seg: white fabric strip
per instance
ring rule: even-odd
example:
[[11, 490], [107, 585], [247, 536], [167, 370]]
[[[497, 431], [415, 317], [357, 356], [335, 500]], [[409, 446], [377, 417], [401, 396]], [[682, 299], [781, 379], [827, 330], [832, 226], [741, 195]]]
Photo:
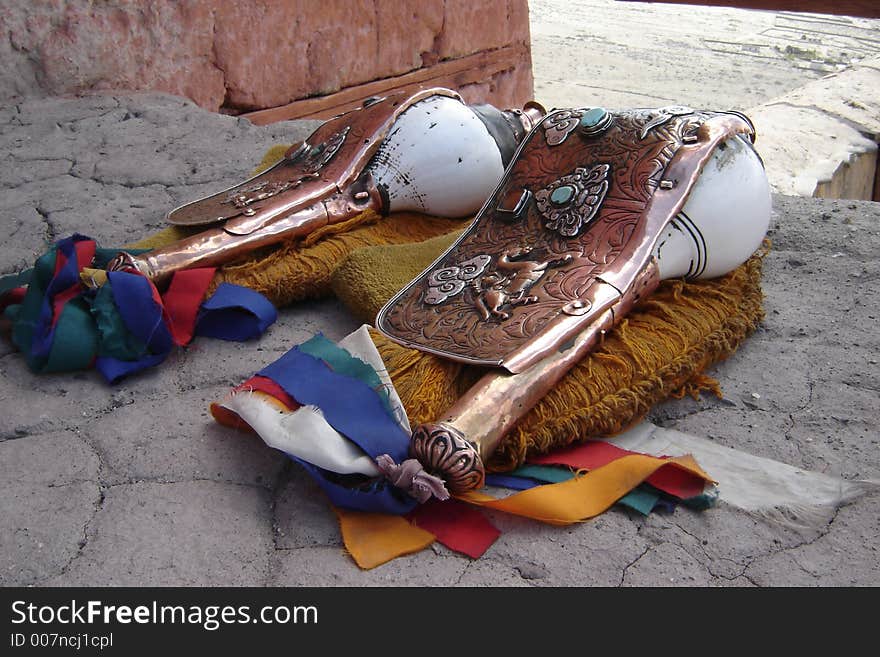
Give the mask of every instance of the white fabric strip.
[[[330, 426], [317, 407], [302, 407], [292, 412], [282, 411], [259, 395], [242, 390], [220, 404], [235, 413], [252, 427], [269, 446], [330, 471], [343, 474], [360, 473], [369, 476], [378, 476], [380, 472], [372, 459], [355, 444]], [[409, 433], [410, 427], [401, 401], [395, 390], [383, 361], [370, 337], [367, 325], [363, 325], [340, 341], [339, 345], [355, 357], [365, 362], [375, 370], [388, 393], [393, 412], [399, 424]]]
[[359, 447], [336, 431], [327, 423], [319, 409], [312, 407], [302, 407], [293, 412], [282, 411], [259, 395], [243, 390], [222, 402], [222, 406], [236, 413], [255, 430], [267, 445], [330, 471], [344, 474], [361, 473], [370, 476], [379, 476], [379, 471], [373, 461]]
[[826, 518], [829, 512], [867, 492], [880, 488], [880, 482], [872, 480], [849, 480], [804, 470], [773, 460], [756, 456], [715, 443], [710, 440], [644, 422], [607, 441], [621, 448], [658, 456], [678, 456], [690, 453], [705, 471], [719, 482], [718, 490], [720, 499], [733, 506], [791, 524], [811, 523]]
[[389, 395], [389, 400], [395, 417], [400, 425], [404, 428], [407, 433], [411, 433], [411, 428], [401, 400], [395, 388], [385, 365], [369, 334], [369, 326], [365, 324], [341, 340], [338, 344], [352, 355], [370, 365], [377, 373]]

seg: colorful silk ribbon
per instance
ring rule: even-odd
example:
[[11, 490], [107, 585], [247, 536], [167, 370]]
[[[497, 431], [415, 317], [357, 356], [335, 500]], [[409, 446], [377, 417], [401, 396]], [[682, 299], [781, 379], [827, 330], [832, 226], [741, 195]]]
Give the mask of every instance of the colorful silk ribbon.
[[[418, 550], [435, 540], [474, 559], [485, 553], [500, 533], [475, 507], [481, 506], [561, 525], [575, 523], [598, 514], [619, 501], [645, 514], [661, 503], [660, 494], [651, 486], [638, 487], [648, 480], [665, 487], [669, 497], [702, 491], [709, 479], [691, 458], [657, 458], [588, 442], [587, 446], [547, 457], [545, 463], [564, 464], [564, 468], [533, 464], [495, 480], [512, 484], [532, 479], [526, 490], [500, 499], [475, 490], [445, 502], [432, 501], [418, 506], [381, 478], [347, 477], [329, 472], [302, 459], [297, 459], [327, 493], [338, 517], [345, 547], [361, 568], [372, 568], [394, 558]], [[298, 405], [316, 406], [330, 425], [374, 458], [387, 452], [398, 462], [406, 457], [410, 435], [395, 421], [374, 370], [322, 336], [317, 336], [258, 372], [244, 387], [287, 401], [283, 404], [295, 413]], [[211, 408], [219, 422], [235, 425], [216, 405]], [[559, 482], [533, 486], [535, 480]]]
[[133, 272], [109, 272], [103, 285], [95, 289], [82, 285], [81, 274], [87, 268], [104, 267], [116, 251], [98, 248], [94, 240], [79, 234], [57, 241], [54, 248], [38, 258], [32, 270], [0, 280], [0, 306], [12, 324], [12, 342], [23, 354], [32, 371], [43, 373], [78, 370], [94, 366], [111, 384], [132, 373], [162, 363], [174, 347], [187, 345], [195, 334], [234, 340], [245, 340], [261, 334], [277, 319], [277, 311], [262, 295], [242, 287], [223, 283], [209, 300], [202, 302], [214, 272], [213, 268], [185, 270], [175, 274], [163, 296], [149, 279]]

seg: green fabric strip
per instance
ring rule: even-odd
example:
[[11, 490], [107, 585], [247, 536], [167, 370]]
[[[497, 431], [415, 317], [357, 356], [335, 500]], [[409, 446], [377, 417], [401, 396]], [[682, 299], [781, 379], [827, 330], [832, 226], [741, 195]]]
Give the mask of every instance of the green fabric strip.
[[66, 303], [55, 327], [54, 337], [49, 355], [41, 371], [47, 373], [86, 369], [90, 367], [96, 355], [98, 346], [98, 334], [87, 304], [83, 298], [77, 298]]
[[506, 474], [513, 476], [530, 478], [549, 483], [559, 483], [573, 478], [574, 473], [570, 468], [564, 467], [526, 464]]
[[641, 486], [634, 489], [617, 502], [645, 516], [649, 515], [659, 499], [659, 495]]
[[42, 255], [36, 260], [26, 294], [20, 306], [15, 309], [14, 313], [9, 312], [12, 308], [7, 309], [7, 316], [14, 320], [11, 338], [13, 343], [23, 354], [29, 367], [33, 371], [42, 372], [46, 357], [34, 357], [31, 352], [33, 337], [46, 289], [53, 276], [56, 258], [55, 251], [53, 250]]

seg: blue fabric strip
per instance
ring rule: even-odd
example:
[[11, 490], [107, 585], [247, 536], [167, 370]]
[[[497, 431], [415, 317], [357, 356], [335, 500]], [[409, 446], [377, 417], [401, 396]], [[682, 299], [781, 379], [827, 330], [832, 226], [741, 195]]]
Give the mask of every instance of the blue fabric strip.
[[388, 414], [377, 393], [361, 381], [337, 374], [322, 361], [307, 354], [294, 347], [283, 356], [259, 372], [258, 375], [272, 379], [301, 404], [317, 406], [332, 427], [358, 445], [373, 458], [382, 454], [389, 454], [398, 464], [407, 458], [410, 436]]
[[[363, 483], [359, 481], [353, 486], [350, 482], [357, 480], [351, 475], [336, 475], [301, 459], [292, 457], [296, 462], [300, 463], [322, 489], [335, 506], [358, 511], [403, 515], [413, 510], [418, 504], [416, 500], [392, 485], [383, 477], [378, 477]], [[356, 478], [362, 480], [362, 475]]]
[[232, 341], [243, 341], [260, 336], [277, 318], [277, 310], [265, 296], [251, 289], [228, 283], [221, 283], [211, 298], [203, 303], [196, 323], [195, 334]]
[[486, 485], [507, 488], [513, 490], [526, 490], [545, 483], [533, 479], [522, 477], [500, 474], [487, 474], [485, 480]]
[[[78, 262], [75, 246], [77, 242], [90, 240], [82, 235], [75, 234], [73, 236], [59, 240], [56, 244], [56, 253], [61, 252], [66, 258], [66, 262], [61, 268], [51, 279], [45, 289], [30, 349], [33, 357], [39, 359], [48, 358], [52, 346], [55, 329], [53, 325], [53, 305], [55, 296], [73, 286], [79, 286], [79, 272], [81, 268]], [[83, 263], [84, 266], [91, 263]]]
[[[279, 359], [262, 370], [257, 374], [273, 380], [301, 404], [319, 407], [327, 423], [360, 447], [373, 458], [381, 454], [389, 454], [398, 464], [407, 458], [410, 437], [390, 415], [379, 394], [362, 381], [334, 372], [325, 362], [294, 347]], [[310, 463], [295, 458], [315, 480], [334, 505], [355, 510], [403, 515], [417, 506], [417, 501], [381, 477], [366, 480], [360, 475], [340, 475], [329, 472]]]
[[153, 353], [167, 355], [174, 346], [172, 336], [164, 321], [162, 309], [153, 298], [153, 289], [148, 279], [139, 275], [126, 272], [108, 272], [108, 278], [111, 282], [114, 302], [127, 329], [146, 344]]

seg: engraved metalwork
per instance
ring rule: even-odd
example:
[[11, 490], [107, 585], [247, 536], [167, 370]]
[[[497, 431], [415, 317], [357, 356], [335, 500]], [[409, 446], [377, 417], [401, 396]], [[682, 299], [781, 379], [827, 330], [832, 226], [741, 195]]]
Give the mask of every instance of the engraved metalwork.
[[410, 455], [419, 461], [427, 472], [443, 479], [448, 490], [454, 494], [482, 487], [485, 481], [485, 469], [479, 452], [474, 444], [466, 440], [462, 434], [453, 426], [441, 422], [432, 424], [424, 424], [416, 428], [412, 435], [410, 447]]
[[[563, 189], [557, 171], [569, 171], [582, 156], [574, 139], [562, 147], [550, 148], [541, 139], [528, 139], [508, 169], [502, 182], [469, 229], [436, 263], [437, 269], [473, 254], [507, 253], [511, 246], [529, 238], [534, 252], [544, 259], [570, 254], [572, 258], [549, 274], [545, 271], [521, 293], [531, 299], [525, 304], [507, 306], [505, 322], [488, 322], [468, 308], [464, 293], [439, 306], [427, 306], [419, 302], [425, 281], [416, 279], [381, 310], [376, 325], [387, 335], [410, 346], [465, 362], [504, 366], [484, 375], [442, 415], [442, 423], [417, 427], [413, 435], [422, 437], [436, 431], [443, 436], [454, 436], [459, 444], [474, 446], [484, 463], [515, 424], [636, 305], [657, 288], [660, 278], [658, 263], [651, 253], [665, 226], [673, 220], [688, 228], [679, 217], [686, 198], [716, 146], [736, 134], [751, 134], [751, 126], [738, 115], [705, 113], [673, 116], [658, 124], [656, 111], [636, 111], [617, 115], [611, 128], [591, 140], [590, 155], [595, 161], [612, 163], [607, 197], [587, 229], [571, 238], [543, 229], [544, 216], [537, 201], [520, 223], [499, 221], [495, 208], [503, 199], [515, 197], [517, 188], [541, 189], [546, 192], [545, 203], [566, 204], [574, 197], [575, 189]], [[455, 466], [452, 457], [441, 461], [422, 450], [420, 459], [440, 468]]]
[[231, 204], [240, 209], [245, 209], [249, 205], [255, 202], [267, 199], [289, 189], [297, 184], [301, 184], [300, 181], [279, 181], [275, 182], [269, 181], [263, 181], [236, 190], [228, 194], [225, 202]]
[[491, 256], [484, 254], [480, 254], [457, 265], [443, 268], [431, 272], [427, 279], [428, 289], [424, 298], [425, 303], [431, 305], [437, 305], [458, 294], [463, 290], [469, 282], [480, 276], [491, 262]]
[[344, 129], [331, 135], [326, 141], [313, 147], [302, 161], [303, 170], [314, 175], [331, 161], [339, 151], [352, 127], [347, 125]]
[[610, 164], [600, 163], [588, 168], [578, 167], [573, 173], [562, 177], [557, 181], [535, 193], [535, 198], [538, 210], [546, 221], [545, 225], [548, 229], [553, 230], [566, 237], [573, 237], [579, 234], [596, 216], [599, 211], [608, 191]]
[[[533, 193], [529, 190], [526, 189], [522, 190], [513, 190], [510, 198], [502, 200], [495, 212], [497, 217], [503, 220], [510, 222], [522, 219], [527, 209], [529, 204], [533, 198]], [[512, 201], [512, 207], [505, 207], [505, 201]]]
[[562, 110], [551, 114], [542, 122], [546, 143], [550, 146], [556, 146], [564, 142], [568, 135], [578, 127], [580, 119], [582, 115], [582, 111], [578, 110]]
[[666, 123], [675, 117], [683, 116], [693, 114], [694, 110], [686, 106], [681, 106], [676, 105], [672, 106], [668, 106], [654, 110], [650, 110], [654, 117], [646, 123], [642, 130], [641, 137], [643, 140], [650, 131]]
[[[430, 88], [411, 94], [400, 92], [365, 104], [363, 108], [338, 116], [320, 125], [307, 140], [290, 148], [279, 162], [244, 182], [172, 210], [166, 217], [171, 224], [191, 226], [216, 224], [197, 234], [151, 252], [127, 258], [124, 266], [136, 269], [156, 282], [163, 281], [175, 271], [192, 267], [222, 265], [260, 248], [299, 238], [329, 224], [349, 219], [369, 209], [379, 213], [389, 211], [387, 198], [372, 179], [368, 166], [401, 114], [415, 104], [433, 97], [445, 97], [464, 102], [456, 92], [442, 88]], [[527, 112], [522, 114], [523, 126], [535, 119], [540, 110], [527, 106]]]
[[524, 259], [533, 251], [529, 246], [515, 251], [508, 250], [500, 255], [493, 271], [473, 282], [476, 293], [474, 304], [484, 321], [494, 318], [505, 320], [510, 318], [509, 308], [538, 302], [537, 296], [527, 294], [531, 287], [543, 277], [549, 268], [561, 266], [570, 262], [572, 258], [570, 254], [561, 258], [541, 261]]
[[579, 121], [579, 132], [584, 137], [593, 137], [600, 134], [609, 128], [613, 122], [613, 114], [601, 107], [595, 107], [593, 108], [585, 109]]
[[[702, 112], [676, 116], [671, 111], [637, 110], [615, 113], [613, 122], [605, 132], [590, 139], [588, 148], [582, 139], [567, 139], [550, 148], [543, 130], [532, 131], [477, 218], [453, 246], [427, 272], [404, 288], [380, 311], [375, 325], [386, 335], [403, 344], [458, 361], [485, 366], [500, 366], [513, 373], [520, 372], [559, 349], [604, 312], [615, 306], [646, 264], [663, 227], [680, 211], [703, 165], [723, 138], [752, 132], [749, 124], [736, 114]], [[458, 265], [478, 255], [492, 255], [494, 264], [501, 254], [515, 255], [526, 244], [532, 249], [526, 260], [537, 263], [558, 261], [559, 265], [545, 270], [521, 292], [509, 283], [494, 291], [490, 284], [497, 265], [437, 304], [425, 304], [429, 273]], [[559, 172], [589, 171], [599, 164], [608, 165], [605, 195], [592, 217], [589, 209], [572, 219], [567, 208], [584, 193]], [[497, 208], [509, 209], [525, 190], [538, 190], [518, 221], [507, 221]], [[572, 235], [547, 229], [548, 215], [555, 207], [558, 211], [548, 220]], [[661, 123], [657, 121], [660, 114], [669, 116]], [[671, 188], [660, 181], [676, 181]], [[693, 134], [698, 142], [686, 143]]]

